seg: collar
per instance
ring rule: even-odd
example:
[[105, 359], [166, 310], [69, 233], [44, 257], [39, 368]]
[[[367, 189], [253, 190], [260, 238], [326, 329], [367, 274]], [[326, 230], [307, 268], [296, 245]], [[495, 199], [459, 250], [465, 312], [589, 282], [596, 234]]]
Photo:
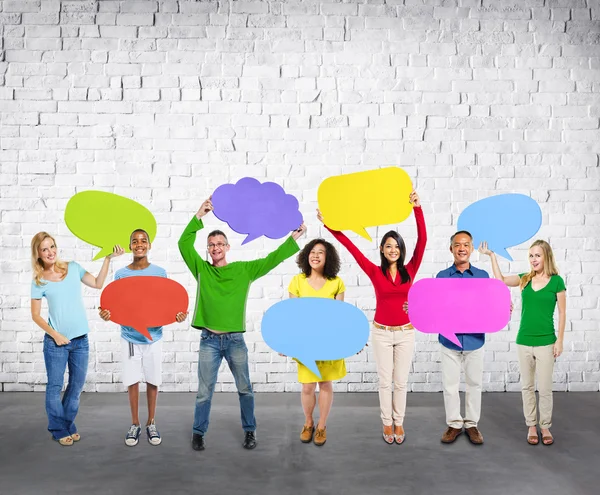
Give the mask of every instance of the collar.
[[[450, 275], [452, 275], [458, 272], [460, 272], [454, 263], [450, 268]], [[469, 267], [464, 271], [469, 272], [472, 276], [473, 274], [472, 265], [469, 262]]]

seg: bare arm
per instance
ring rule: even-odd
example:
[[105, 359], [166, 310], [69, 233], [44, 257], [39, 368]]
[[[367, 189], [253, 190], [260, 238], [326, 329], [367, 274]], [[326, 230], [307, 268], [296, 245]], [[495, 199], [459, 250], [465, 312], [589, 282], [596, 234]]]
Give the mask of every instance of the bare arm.
[[554, 345], [554, 357], [558, 357], [562, 354], [563, 348], [564, 335], [566, 323], [566, 291], [562, 291], [557, 294], [558, 317], [559, 315], [558, 324], [558, 335], [556, 343]]
[[42, 299], [31, 299], [31, 310], [32, 320], [43, 330], [51, 337], [54, 339], [57, 345], [65, 345], [71, 342], [68, 339], [48, 325], [48, 324], [41, 315]]
[[485, 254], [490, 256], [491, 260], [493, 273], [495, 278], [502, 281], [509, 287], [518, 287], [520, 284], [520, 279], [518, 275], [510, 275], [504, 276], [501, 272], [495, 253], [488, 248], [487, 244], [484, 240], [479, 246], [478, 250], [481, 254]]
[[85, 285], [91, 288], [98, 289], [102, 289], [107, 276], [110, 263], [111, 259], [118, 256], [122, 255], [125, 251], [119, 245], [115, 245], [113, 249], [113, 253], [105, 257], [103, 264], [97, 278], [88, 272], [85, 273], [81, 280]]
[[343, 292], [341, 293], [336, 294], [335, 299], [335, 300], [344, 301], [344, 295], [345, 293]]
[[289, 295], [290, 300], [292, 298], [296, 298], [300, 297], [290, 292], [288, 293]]

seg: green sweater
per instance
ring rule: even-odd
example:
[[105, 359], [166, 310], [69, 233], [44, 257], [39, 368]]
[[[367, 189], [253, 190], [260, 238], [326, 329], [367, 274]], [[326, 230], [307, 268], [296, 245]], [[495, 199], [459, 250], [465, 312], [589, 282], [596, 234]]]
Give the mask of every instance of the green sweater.
[[291, 236], [277, 249], [264, 258], [246, 262], [233, 262], [221, 267], [216, 267], [201, 258], [194, 247], [197, 232], [203, 228], [203, 223], [195, 215], [185, 229], [178, 243], [180, 252], [186, 264], [197, 281], [196, 305], [192, 322], [192, 326], [196, 328], [205, 327], [209, 329], [225, 332], [245, 332], [245, 313], [247, 298], [251, 283], [255, 280], [265, 275], [283, 261], [299, 251], [298, 244]]

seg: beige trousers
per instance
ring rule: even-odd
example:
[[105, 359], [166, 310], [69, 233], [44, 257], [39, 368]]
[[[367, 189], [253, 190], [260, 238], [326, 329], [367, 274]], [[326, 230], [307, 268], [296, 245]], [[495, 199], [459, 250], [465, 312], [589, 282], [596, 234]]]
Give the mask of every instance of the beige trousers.
[[541, 428], [551, 428], [552, 422], [553, 394], [552, 396], [553, 373], [555, 359], [553, 353], [553, 343], [552, 345], [533, 347], [529, 346], [517, 345], [521, 378], [523, 410], [527, 426], [534, 426], [538, 424], [537, 417], [537, 408], [535, 392], [535, 385], [536, 371], [539, 397], [539, 424]]
[[403, 424], [406, 406], [407, 385], [413, 354], [415, 342], [415, 330], [392, 331], [379, 329], [372, 325], [372, 343], [377, 367], [379, 396], [382, 423], [387, 426], [394, 424], [399, 426]]
[[[441, 346], [441, 364], [443, 392], [447, 426], [458, 429], [476, 427], [480, 418], [481, 406], [484, 354], [484, 347], [471, 351], [457, 351]], [[460, 408], [461, 408], [459, 391], [461, 368], [463, 368], [465, 373], [465, 418], [461, 416]]]

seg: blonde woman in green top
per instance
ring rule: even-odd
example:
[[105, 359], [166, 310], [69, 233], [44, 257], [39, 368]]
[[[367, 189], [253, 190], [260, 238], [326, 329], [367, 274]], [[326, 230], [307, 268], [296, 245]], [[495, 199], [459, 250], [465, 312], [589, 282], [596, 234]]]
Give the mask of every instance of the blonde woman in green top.
[[[483, 242], [479, 248], [479, 252], [490, 256], [495, 278], [502, 280], [508, 287], [517, 287], [521, 288], [522, 304], [521, 321], [516, 341], [517, 345], [521, 377], [523, 409], [528, 428], [527, 442], [536, 446], [539, 442], [535, 388], [536, 371], [539, 394], [539, 422], [543, 445], [550, 445], [555, 442], [550, 432], [553, 402], [552, 389], [554, 362], [563, 352], [563, 343], [566, 320], [566, 289], [564, 281], [559, 275], [551, 247], [546, 241], [536, 240], [529, 249], [530, 272], [517, 275], [503, 276], [494, 253], [488, 249], [487, 243]], [[558, 337], [556, 337], [553, 316], [558, 305]]]

